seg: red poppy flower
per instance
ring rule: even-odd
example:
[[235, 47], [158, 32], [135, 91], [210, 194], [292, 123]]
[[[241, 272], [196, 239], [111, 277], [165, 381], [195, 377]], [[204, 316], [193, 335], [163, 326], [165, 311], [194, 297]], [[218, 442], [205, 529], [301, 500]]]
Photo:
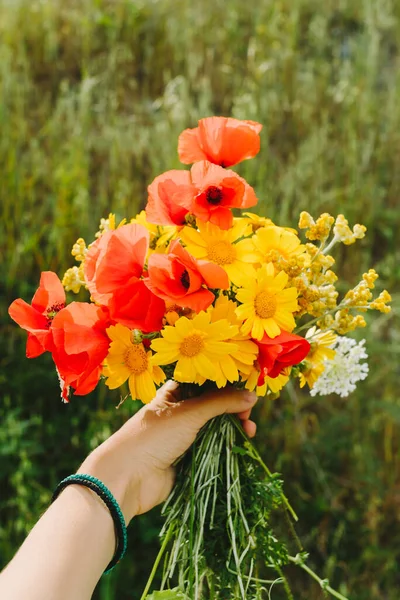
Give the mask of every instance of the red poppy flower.
[[233, 171], [224, 169], [207, 161], [201, 161], [193, 165], [191, 169], [191, 175], [192, 181], [197, 190], [197, 193], [192, 204], [190, 212], [204, 222], [210, 222], [218, 226], [222, 229], [229, 229], [233, 223], [233, 216], [230, 208], [247, 208], [253, 206], [257, 203], [257, 198], [253, 189], [247, 182]]
[[305, 339], [297, 335], [282, 331], [280, 335], [272, 339], [265, 334], [261, 341], [253, 340], [259, 348], [258, 362], [260, 367], [260, 374], [258, 382], [259, 386], [263, 385], [266, 376], [273, 378], [277, 377], [281, 373], [284, 368], [298, 364], [307, 356], [310, 350], [310, 343]]
[[225, 271], [219, 266], [204, 260], [196, 260], [182, 247], [177, 239], [171, 243], [168, 254], [153, 254], [149, 259], [149, 278], [147, 284], [154, 293], [168, 302], [172, 302], [179, 306], [190, 308], [197, 312], [208, 309], [216, 296], [208, 289], [204, 289], [204, 285], [210, 288], [229, 289], [229, 280]]
[[224, 167], [232, 166], [246, 159], [252, 158], [259, 152], [260, 146], [259, 133], [263, 126], [256, 122], [223, 117], [209, 117], [200, 120], [197, 128], [187, 129], [180, 134], [178, 144], [178, 152], [181, 163], [190, 164], [202, 160], [206, 160]]
[[139, 328], [147, 332], [161, 329], [165, 303], [148, 289], [141, 278], [144, 276], [143, 269], [149, 245], [149, 233], [146, 228], [138, 224], [128, 224], [102, 235], [90, 248], [85, 258], [84, 271], [89, 290], [94, 300], [100, 304], [108, 307], [111, 319], [129, 327]]
[[34, 358], [46, 351], [49, 337], [49, 330], [52, 320], [59, 310], [65, 307], [65, 293], [62, 284], [55, 272], [48, 271], [42, 272], [39, 287], [33, 297], [30, 305], [20, 298], [14, 301], [10, 306], [8, 310], [10, 316], [20, 327], [28, 331], [28, 338], [26, 348], [26, 354], [28, 358]]
[[193, 187], [189, 171], [175, 170], [170, 170], [155, 178], [152, 183], [148, 186], [148, 202], [146, 208], [146, 214], [147, 220], [151, 223], [166, 225], [184, 225], [186, 215], [190, 212], [190, 208], [196, 191]]
[[[247, 208], [255, 205], [257, 200], [254, 190], [246, 181], [234, 172], [223, 168], [207, 161], [200, 161], [193, 165], [190, 172], [173, 170], [165, 173], [153, 181], [149, 188], [166, 190], [171, 189], [173, 193], [150, 193], [146, 213], [149, 222], [160, 224], [183, 224], [187, 214], [192, 214], [205, 222], [209, 221], [217, 225], [222, 229], [228, 229], [232, 226], [233, 218], [230, 208]], [[162, 182], [156, 182], [162, 177]], [[177, 214], [181, 215], [178, 220]]]
[[85, 277], [90, 293], [95, 301], [106, 305], [114, 292], [122, 287], [138, 281], [142, 275], [149, 244], [149, 233], [146, 228], [139, 224], [131, 223], [105, 233], [91, 246], [85, 258], [84, 269]]
[[61, 311], [54, 317], [51, 327], [51, 341], [50, 348], [60, 378], [63, 399], [68, 402], [69, 388], [73, 388], [76, 395], [86, 395], [95, 388], [100, 378], [102, 364], [108, 352], [110, 341], [106, 333], [106, 328], [111, 324], [108, 312], [101, 307], [89, 303], [73, 302]]

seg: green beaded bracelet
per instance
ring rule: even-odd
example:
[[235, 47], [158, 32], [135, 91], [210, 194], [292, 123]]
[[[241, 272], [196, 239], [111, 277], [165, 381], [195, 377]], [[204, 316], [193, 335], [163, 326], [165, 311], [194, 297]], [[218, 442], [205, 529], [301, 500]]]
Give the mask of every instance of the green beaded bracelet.
[[119, 505], [117, 501], [109, 489], [98, 478], [85, 474], [75, 474], [67, 477], [59, 483], [52, 497], [52, 503], [64, 489], [69, 485], [74, 484], [82, 485], [94, 491], [102, 500], [109, 510], [114, 522], [116, 532], [117, 542], [115, 554], [106, 569], [104, 573], [110, 572], [123, 557], [126, 551], [127, 545], [127, 530], [125, 520]]

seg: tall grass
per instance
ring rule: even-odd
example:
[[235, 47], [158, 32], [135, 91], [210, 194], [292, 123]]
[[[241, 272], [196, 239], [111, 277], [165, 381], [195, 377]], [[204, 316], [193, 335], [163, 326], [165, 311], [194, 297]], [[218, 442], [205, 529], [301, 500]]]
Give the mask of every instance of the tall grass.
[[[377, 317], [366, 335], [371, 356], [371, 376], [348, 401], [309, 398], [294, 391], [275, 403], [259, 407], [260, 447], [284, 474], [289, 494], [302, 515], [302, 533], [318, 564], [326, 564], [326, 575], [355, 600], [397, 599], [400, 530], [398, 506], [400, 481], [399, 448], [400, 408], [397, 381], [400, 349], [399, 306], [400, 254], [396, 237], [400, 221], [400, 4], [394, 0], [275, 0], [203, 0], [199, 3], [177, 0], [0, 0], [0, 235], [2, 304], [0, 389], [3, 393], [0, 462], [5, 492], [0, 501], [9, 522], [0, 527], [1, 556], [10, 557], [22, 535], [49, 497], [48, 488], [63, 474], [72, 470], [85, 451], [109, 433], [124, 416], [114, 414], [104, 394], [82, 401], [66, 411], [53, 396], [57, 393], [45, 358], [27, 364], [23, 356], [23, 336], [7, 321], [6, 305], [17, 296], [29, 297], [43, 268], [61, 271], [71, 263], [70, 248], [78, 235], [92, 239], [99, 219], [113, 209], [120, 217], [132, 215], [145, 204], [147, 184], [164, 169], [177, 168], [176, 140], [179, 132], [205, 115], [222, 114], [263, 122], [261, 155], [241, 166], [240, 171], [257, 190], [261, 211], [280, 223], [295, 226], [299, 211], [345, 213], [349, 220], [366, 224], [369, 236], [357, 246], [343, 249], [337, 263], [347, 283], [354, 284], [361, 270], [375, 266], [395, 298], [395, 315]], [[133, 533], [149, 551], [148, 561], [122, 567], [111, 582], [98, 592], [103, 599], [138, 597], [138, 586], [154, 555], [155, 517], [146, 517]], [[296, 581], [298, 598], [320, 599], [320, 591], [302, 580]], [[58, 439], [60, 445], [51, 461], [44, 458]]]

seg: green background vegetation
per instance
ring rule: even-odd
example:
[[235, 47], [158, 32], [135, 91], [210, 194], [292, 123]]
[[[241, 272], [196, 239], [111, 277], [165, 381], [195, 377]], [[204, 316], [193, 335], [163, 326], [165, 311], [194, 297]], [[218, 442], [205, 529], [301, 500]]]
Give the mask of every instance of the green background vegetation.
[[[8, 561], [47, 503], [58, 480], [74, 470], [88, 452], [111, 433], [136, 407], [130, 401], [116, 411], [117, 397], [102, 389], [67, 406], [60, 403], [57, 378], [48, 355], [28, 362], [25, 356], [25, 334], [8, 319], [7, 305], [18, 296], [30, 301], [41, 271], [51, 269], [61, 274], [73, 263], [69, 250], [79, 235], [91, 241], [100, 219], [112, 209], [121, 217], [134, 215], [146, 202], [146, 185], [161, 171], [179, 166], [175, 149], [179, 132], [205, 115], [222, 114], [263, 122], [261, 154], [238, 169], [257, 190], [260, 211], [283, 225], [296, 226], [299, 211], [344, 213], [352, 224], [359, 221], [368, 227], [368, 237], [354, 246], [340, 248], [337, 257], [343, 288], [354, 285], [363, 271], [374, 266], [381, 274], [378, 291], [385, 285], [395, 298], [393, 315], [374, 315], [369, 328], [358, 335], [367, 338], [371, 375], [349, 399], [310, 397], [293, 390], [272, 403], [260, 402], [256, 413], [259, 426], [257, 445], [270, 466], [283, 474], [286, 492], [301, 518], [298, 533], [311, 553], [311, 564], [352, 600], [398, 600], [400, 585], [400, 404], [398, 386], [400, 344], [399, 309], [400, 254], [396, 241], [400, 220], [400, 4], [395, 0], [200, 0], [0, 0], [0, 290], [0, 565]], [[101, 600], [138, 599], [156, 552], [160, 518], [157, 510], [131, 523], [129, 554], [111, 576], [102, 580], [94, 597]], [[318, 600], [324, 594], [300, 571], [287, 569], [296, 600]], [[281, 598], [276, 587], [271, 598]]]

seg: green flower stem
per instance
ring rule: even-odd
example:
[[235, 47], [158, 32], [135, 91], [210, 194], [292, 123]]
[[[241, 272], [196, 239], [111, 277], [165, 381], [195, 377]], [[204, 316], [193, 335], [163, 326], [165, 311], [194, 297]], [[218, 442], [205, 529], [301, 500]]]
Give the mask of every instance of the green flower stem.
[[[270, 585], [278, 583], [282, 583], [281, 578], [277, 578], [268, 580], [242, 574], [241, 576], [243, 579], [262, 584], [266, 584]], [[228, 572], [238, 577], [238, 573], [228, 567], [227, 568]]]
[[[258, 462], [268, 476], [268, 477], [272, 477], [272, 473], [264, 462], [256, 449], [244, 432], [241, 426], [240, 426], [236, 417], [232, 415], [229, 415], [231, 422], [235, 425], [236, 429], [240, 432], [246, 443], [247, 450], [252, 458]], [[282, 500], [286, 508], [297, 523], [298, 517], [288, 500], [284, 493], [282, 491]]]
[[275, 568], [279, 575], [282, 580], [282, 583], [286, 594], [287, 600], [294, 600], [294, 598], [287, 580], [283, 573], [283, 572], [280, 566], [275, 564]]
[[[195, 487], [194, 485], [196, 473], [196, 440], [193, 444], [191, 470], [191, 481], [190, 486], [191, 490], [190, 501], [190, 531], [189, 535], [190, 555], [189, 578], [189, 588], [191, 597], [193, 597], [194, 575], [193, 555], [194, 537], [195, 509]], [[197, 589], [196, 591], [196, 598], [197, 596]]]
[[318, 322], [320, 319], [330, 314], [333, 314], [345, 306], [343, 304], [339, 304], [339, 305], [329, 311], [326, 312], [322, 315], [315, 318], [310, 321], [309, 321], [300, 327], [295, 329], [293, 332], [297, 334], [305, 329], [307, 329]]
[[301, 554], [297, 554], [295, 557], [291, 556], [288, 556], [289, 561], [295, 564], [301, 568], [311, 576], [314, 580], [318, 582], [322, 589], [330, 594], [339, 600], [350, 600], [338, 592], [331, 587], [328, 580], [320, 578], [305, 562]]
[[144, 591], [141, 597], [141, 600], [145, 600], [157, 571], [158, 567], [166, 549], [170, 540], [172, 536], [173, 530], [172, 525], [168, 530], [166, 534], [158, 554], [155, 561]]
[[227, 517], [233, 554], [237, 572], [237, 580], [239, 587], [241, 599], [246, 600], [246, 595], [241, 572], [241, 561], [238, 555], [237, 549], [235, 527], [232, 516], [233, 509], [232, 506], [232, 489], [235, 484], [231, 480], [232, 471], [231, 458], [231, 448], [233, 445], [233, 440], [231, 436], [229, 436], [226, 446], [227, 464], [226, 474], [227, 496]]

